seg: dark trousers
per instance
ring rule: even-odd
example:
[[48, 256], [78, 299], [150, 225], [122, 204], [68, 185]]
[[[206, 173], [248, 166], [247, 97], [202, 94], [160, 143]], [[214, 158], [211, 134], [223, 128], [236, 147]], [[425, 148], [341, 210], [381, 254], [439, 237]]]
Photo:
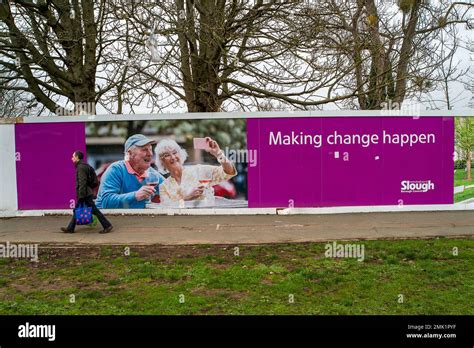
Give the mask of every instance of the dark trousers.
[[[92, 214], [97, 216], [98, 219], [104, 229], [111, 226], [111, 224], [96, 206], [93, 200], [93, 196], [89, 196], [84, 199], [79, 199], [77, 203], [77, 207], [81, 203], [85, 203], [87, 206], [92, 207]], [[74, 231], [76, 224], [75, 213], [75, 209], [73, 209], [73, 215], [72, 219], [67, 228], [68, 230], [73, 231]]]

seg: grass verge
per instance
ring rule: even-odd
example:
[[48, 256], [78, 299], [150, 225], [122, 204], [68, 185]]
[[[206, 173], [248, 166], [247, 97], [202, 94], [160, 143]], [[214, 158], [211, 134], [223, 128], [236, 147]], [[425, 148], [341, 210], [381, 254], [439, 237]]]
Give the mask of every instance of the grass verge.
[[57, 248], [53, 246], [41, 248], [38, 263], [15, 259], [0, 259], [0, 314], [412, 314], [474, 314], [474, 308], [465, 304], [474, 303], [474, 239], [440, 239], [427, 240], [395, 240], [350, 242], [364, 245], [365, 257], [363, 263], [351, 258], [325, 258], [325, 243], [283, 244], [253, 246], [239, 245], [238, 257], [233, 246], [189, 246], [167, 247], [162, 246], [130, 247], [131, 253], [127, 256], [123, 247]]

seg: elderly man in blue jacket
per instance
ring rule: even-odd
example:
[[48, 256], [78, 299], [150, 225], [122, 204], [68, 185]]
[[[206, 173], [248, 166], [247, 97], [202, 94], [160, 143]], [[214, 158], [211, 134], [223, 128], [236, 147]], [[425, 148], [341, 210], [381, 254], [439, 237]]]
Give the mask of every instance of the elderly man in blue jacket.
[[[128, 138], [125, 144], [125, 160], [118, 161], [111, 164], [102, 177], [96, 202], [98, 208], [112, 209], [123, 208], [145, 208], [146, 201], [155, 195], [158, 191], [158, 186], [164, 181], [164, 177], [151, 167], [153, 156], [152, 145], [157, 143], [141, 134], [137, 134]], [[145, 185], [146, 179], [152, 172], [158, 179], [158, 183], [155, 187], [151, 186]]]

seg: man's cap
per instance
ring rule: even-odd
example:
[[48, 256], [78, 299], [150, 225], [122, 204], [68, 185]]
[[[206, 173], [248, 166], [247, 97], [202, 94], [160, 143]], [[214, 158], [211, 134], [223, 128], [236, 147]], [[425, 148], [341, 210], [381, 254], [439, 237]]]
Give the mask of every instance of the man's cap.
[[127, 152], [131, 146], [144, 146], [148, 144], [152, 144], [155, 145], [157, 141], [152, 140], [141, 134], [136, 134], [131, 136], [126, 140], [125, 145], [125, 152]]

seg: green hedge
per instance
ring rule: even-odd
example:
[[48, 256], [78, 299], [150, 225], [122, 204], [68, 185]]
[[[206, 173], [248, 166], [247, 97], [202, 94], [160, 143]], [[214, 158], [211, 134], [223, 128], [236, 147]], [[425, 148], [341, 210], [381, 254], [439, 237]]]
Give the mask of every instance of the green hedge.
[[[456, 160], [455, 163], [455, 169], [465, 169], [466, 167], [466, 161], [464, 160]], [[474, 168], [474, 161], [471, 161], [471, 168]]]

